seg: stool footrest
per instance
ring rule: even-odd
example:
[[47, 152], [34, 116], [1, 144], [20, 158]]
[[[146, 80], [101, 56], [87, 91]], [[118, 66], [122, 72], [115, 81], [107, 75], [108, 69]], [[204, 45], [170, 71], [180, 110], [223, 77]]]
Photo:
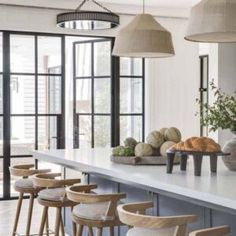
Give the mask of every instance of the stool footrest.
[[[26, 234], [15, 233], [15, 236], [26, 236]], [[54, 235], [54, 232], [52, 230], [48, 230], [48, 234], [50, 235]], [[39, 234], [37, 233], [33, 234], [29, 234], [29, 236], [39, 236]], [[43, 235], [47, 235], [46, 231], [44, 234], [43, 232]]]

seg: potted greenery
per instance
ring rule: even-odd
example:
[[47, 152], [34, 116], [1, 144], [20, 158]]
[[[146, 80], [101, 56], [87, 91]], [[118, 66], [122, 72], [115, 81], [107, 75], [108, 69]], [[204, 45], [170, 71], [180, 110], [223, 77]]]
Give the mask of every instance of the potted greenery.
[[[222, 90], [217, 88], [212, 81], [210, 85], [214, 95], [215, 99], [214, 103], [210, 105], [206, 103], [202, 104], [198, 98], [197, 101], [201, 106], [201, 110], [205, 110], [205, 116], [201, 116], [201, 124], [210, 128], [210, 130], [215, 131], [219, 129], [219, 128], [224, 129], [229, 129], [235, 136], [236, 134], [236, 92], [230, 95], [226, 94]], [[232, 140], [228, 141], [223, 148], [223, 152], [232, 153], [228, 156], [223, 158], [225, 165], [231, 170], [236, 171], [236, 136]]]

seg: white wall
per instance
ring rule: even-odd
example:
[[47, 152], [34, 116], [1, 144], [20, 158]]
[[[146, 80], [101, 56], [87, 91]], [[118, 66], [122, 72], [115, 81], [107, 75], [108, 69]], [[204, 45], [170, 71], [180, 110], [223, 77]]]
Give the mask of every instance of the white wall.
[[[183, 17], [181, 18], [176, 18], [180, 11], [182, 15], [181, 9], [168, 11], [164, 9], [162, 14], [170, 12], [171, 18], [162, 17], [158, 19], [166, 28], [172, 32], [173, 36], [173, 40], [176, 52], [176, 56], [169, 59], [159, 59], [147, 60], [146, 73], [146, 133], [152, 130], [167, 126], [175, 126], [180, 128], [184, 137], [186, 137], [199, 134], [199, 123], [198, 118], [194, 115], [196, 111], [195, 99], [198, 95], [199, 79], [199, 69], [198, 44], [186, 42], [184, 39], [187, 23], [187, 19]], [[47, 32], [59, 33], [78, 34], [76, 31], [60, 29], [55, 26], [56, 22], [56, 15], [61, 11], [43, 9], [0, 6], [0, 30], [15, 30], [24, 31]], [[100, 35], [109, 36], [114, 36], [117, 30], [99, 31]], [[132, 20], [132, 16], [121, 16], [121, 25], [123, 26]], [[159, 11], [157, 15], [162, 15]], [[123, 11], [127, 10], [124, 7]], [[89, 34], [94, 35], [94, 33]]]
[[[223, 91], [228, 94], [231, 94], [236, 91], [236, 44], [234, 43], [229, 44], [223, 43], [225, 44], [219, 44], [218, 50], [219, 56], [219, 65], [218, 74], [219, 72], [218, 79], [218, 85], [222, 90]], [[233, 137], [232, 133], [228, 130], [220, 130], [219, 133], [219, 141], [222, 145], [228, 140]]]
[[147, 62], [147, 90], [146, 94], [147, 110], [147, 122], [148, 120], [147, 132], [151, 130], [158, 129], [162, 127], [177, 126], [182, 132], [184, 138], [195, 135], [199, 135], [199, 119], [195, 115], [197, 108], [195, 101], [199, 94], [198, 92], [199, 86], [199, 69], [198, 44], [185, 41], [184, 38], [187, 24], [187, 20], [179, 19], [160, 19], [158, 20], [172, 32], [176, 56], [172, 58], [149, 60]]

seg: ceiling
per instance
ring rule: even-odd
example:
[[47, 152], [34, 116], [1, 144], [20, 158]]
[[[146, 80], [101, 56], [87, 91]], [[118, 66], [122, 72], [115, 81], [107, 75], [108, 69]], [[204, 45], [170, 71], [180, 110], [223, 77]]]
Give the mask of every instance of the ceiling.
[[[22, 1], [16, 0], [0, 0], [0, 3], [11, 4], [24, 5], [37, 6], [54, 7], [58, 7], [67, 5], [68, 7], [69, 8], [74, 6], [75, 8], [82, 1], [80, 0], [20, 0]], [[172, 8], [170, 7], [177, 8], [188, 8], [195, 4], [199, 2], [201, 0], [145, 0], [145, 2], [146, 6], [153, 7], [165, 7]], [[107, 3], [112, 4], [112, 3], [116, 4], [137, 5], [142, 5], [143, 1], [144, 0], [96, 0], [99, 2]]]

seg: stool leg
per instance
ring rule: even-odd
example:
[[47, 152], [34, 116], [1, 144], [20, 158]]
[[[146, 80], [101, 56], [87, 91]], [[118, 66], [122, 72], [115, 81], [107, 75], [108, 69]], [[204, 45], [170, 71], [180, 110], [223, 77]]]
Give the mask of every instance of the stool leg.
[[201, 176], [201, 172], [202, 164], [203, 155], [199, 154], [195, 154], [193, 155], [194, 161], [194, 168], [195, 176]]
[[[73, 232], [73, 236], [76, 236], [76, 229], [77, 231], [76, 227], [76, 223], [72, 220], [72, 226]], [[71, 208], [71, 214], [73, 214], [73, 205]]]
[[186, 171], [187, 165], [187, 163], [188, 155], [184, 154], [182, 154], [181, 157], [180, 167], [181, 171]]
[[24, 194], [22, 193], [20, 193], [19, 196], [17, 207], [15, 219], [14, 224], [12, 236], [15, 236], [16, 234], [18, 223], [21, 209], [23, 197]]
[[46, 236], [49, 236], [49, 217], [47, 212], [46, 221], [46, 227], [45, 225]]
[[109, 229], [110, 233], [110, 236], [114, 236], [114, 227], [112, 225]]
[[89, 236], [93, 236], [93, 231], [92, 227], [87, 228], [89, 229]]
[[39, 236], [42, 236], [43, 234], [44, 229], [45, 227], [46, 219], [48, 216], [48, 207], [44, 207], [43, 210], [43, 211], [40, 227], [39, 232]]
[[76, 236], [82, 236], [83, 232], [84, 225], [83, 227], [83, 225], [79, 225], [78, 229], [77, 234]]
[[210, 156], [210, 163], [211, 171], [212, 173], [216, 173], [217, 171], [217, 159], [218, 159], [217, 155], [213, 154]]
[[103, 228], [97, 228], [96, 235], [97, 236], [102, 236], [102, 234]]
[[172, 174], [173, 168], [174, 163], [175, 153], [167, 153], [167, 172], [168, 174]]
[[57, 207], [56, 213], [55, 228], [55, 233], [54, 231], [55, 236], [59, 236], [60, 223], [61, 213], [61, 208], [59, 207]]
[[30, 231], [32, 216], [33, 209], [34, 199], [34, 194], [30, 194], [29, 206], [28, 215], [27, 223], [26, 232], [26, 236], [29, 236], [30, 235]]
[[61, 232], [62, 236], [65, 236], [64, 223], [63, 224], [62, 214], [60, 214], [60, 224]]

